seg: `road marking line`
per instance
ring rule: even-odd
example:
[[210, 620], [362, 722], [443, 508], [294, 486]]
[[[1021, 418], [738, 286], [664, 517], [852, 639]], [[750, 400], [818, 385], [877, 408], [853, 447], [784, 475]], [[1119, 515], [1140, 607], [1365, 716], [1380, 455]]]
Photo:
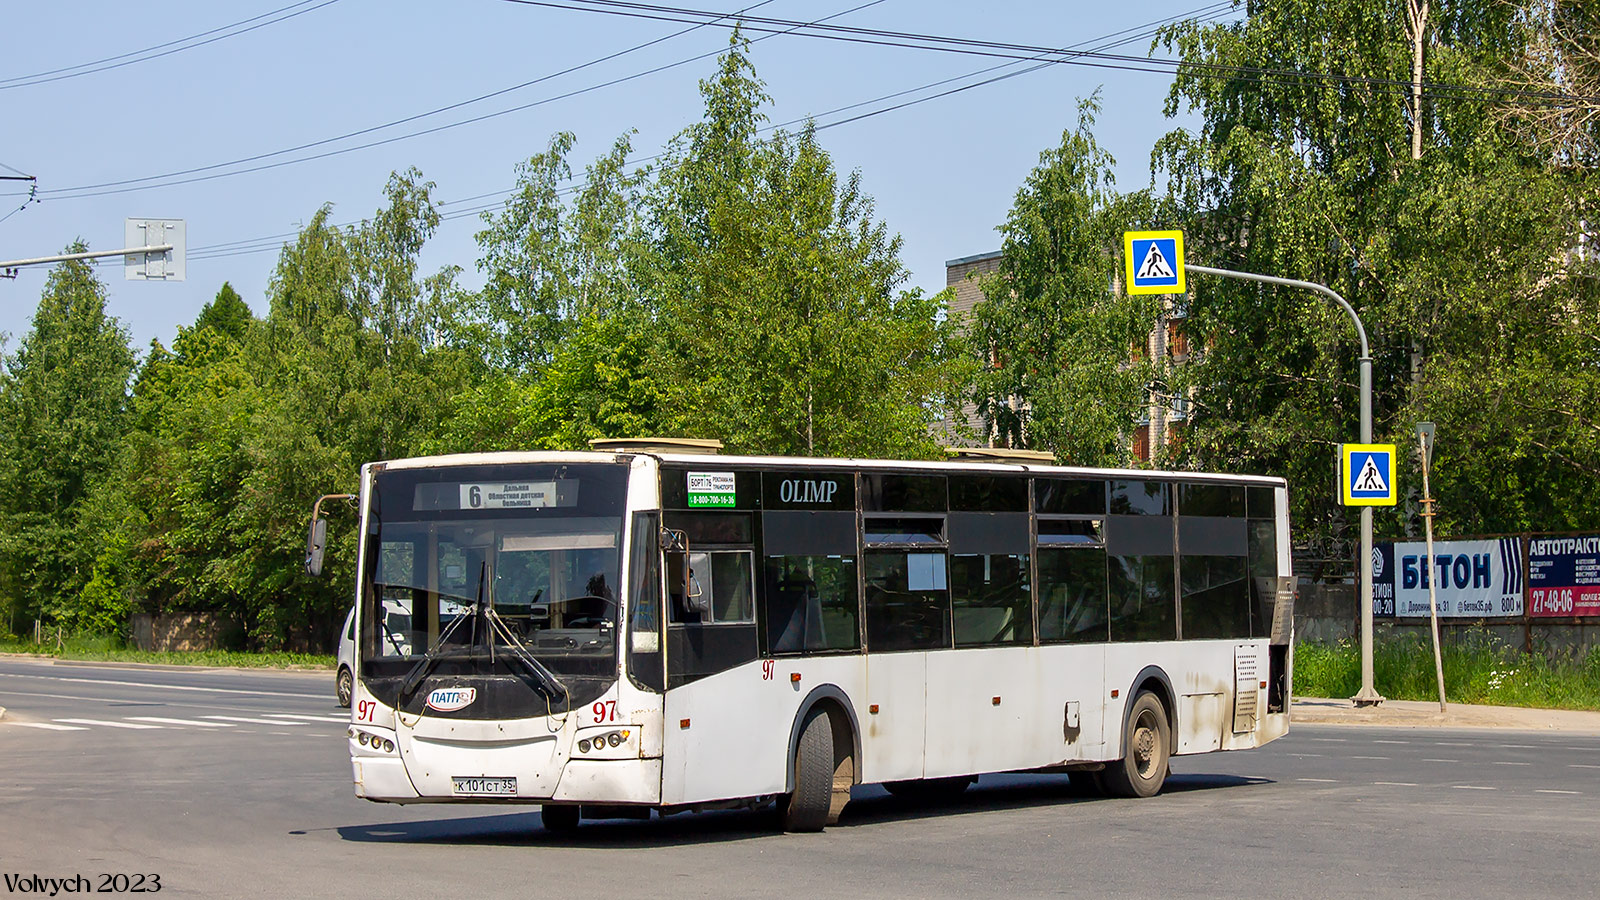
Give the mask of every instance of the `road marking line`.
[[1568, 795], [1581, 795], [1581, 792], [1566, 790], [1544, 789], [1535, 789], [1536, 793]]
[[66, 725], [38, 722], [8, 722], [4, 724], [33, 728], [62, 731], [89, 730], [80, 726]]
[[1384, 760], [1386, 761], [1391, 759], [1390, 757], [1380, 756], [1350, 756], [1349, 759], [1364, 760]]
[[1337, 781], [1332, 779], [1308, 778], [1300, 778], [1296, 780], [1302, 782], [1325, 783], [1337, 783]]
[[156, 725], [78, 718], [60, 718], [53, 720], [57, 722], [85, 725], [94, 725], [130, 729], [159, 729], [163, 726]]
[[1503, 749], [1540, 749], [1538, 746], [1532, 745], [1498, 745]]
[[1391, 782], [1381, 781], [1379, 782], [1375, 782], [1374, 785], [1381, 786], [1418, 786], [1418, 783]]
[[[76, 695], [69, 695], [41, 692], [0, 689], [0, 696], [17, 696], [103, 703], [114, 706], [125, 701], [120, 700]], [[215, 702], [199, 702], [208, 698], [183, 698], [170, 700], [161, 705], [169, 707], [178, 707], [192, 709], [222, 709], [244, 713], [255, 712], [255, 707], [237, 707]]]
[[1470, 747], [1477, 746], [1476, 744], [1465, 742], [1434, 742], [1436, 746]]
[[1308, 753], [1299, 753], [1294, 755], [1298, 758], [1307, 758], [1311, 757], [1320, 758], [1324, 757], [1324, 754]]
[[237, 727], [231, 724], [219, 722], [211, 722], [186, 719], [140, 716], [142, 717], [127, 717], [135, 721], [156, 723], [183, 726], [193, 726], [215, 728]]
[[1569, 764], [1568, 767], [1589, 769], [1600, 769], [1600, 765], [1574, 764]]
[[1400, 745], [1409, 744], [1409, 741], [1395, 740], [1374, 740], [1373, 743], [1382, 744], [1393, 744]]
[[1322, 742], [1346, 742], [1346, 739], [1326, 738], [1319, 738], [1313, 737], [1306, 740]]
[[1518, 762], [1496, 761], [1491, 764], [1505, 766], [1530, 766], [1533, 764], [1526, 762]]
[[1455, 785], [1451, 788], [1458, 789], [1476, 790], [1491, 791], [1498, 789], [1494, 787], [1466, 785]]
[[206, 719], [255, 724], [262, 724], [279, 726], [300, 725], [305, 723], [292, 722], [268, 719], [217, 715], [209, 715], [201, 717]]
[[[326, 700], [326, 696], [322, 694], [280, 692], [222, 688], [215, 688], [142, 682], [50, 676], [0, 672], [0, 677], [45, 679], [70, 684], [94, 684], [216, 693], [239, 694], [258, 696], [288, 697]], [[109, 702], [123, 702], [104, 698], [81, 698], [88, 699], [105, 700]]]
[[1422, 761], [1430, 762], [1451, 763], [1458, 763], [1461, 761], [1454, 759], [1430, 758], [1426, 758]]
[[322, 716], [293, 714], [267, 713], [266, 716], [270, 718], [280, 718], [302, 720], [316, 722], [332, 722], [349, 723], [351, 720], [349, 716]]

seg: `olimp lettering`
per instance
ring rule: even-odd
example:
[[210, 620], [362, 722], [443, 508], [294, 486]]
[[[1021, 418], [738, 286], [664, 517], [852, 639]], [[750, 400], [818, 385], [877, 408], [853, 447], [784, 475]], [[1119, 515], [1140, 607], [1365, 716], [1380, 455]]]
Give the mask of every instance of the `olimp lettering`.
[[798, 503], [825, 504], [830, 503], [839, 486], [836, 481], [823, 481], [788, 479], [781, 482], [780, 489], [780, 500], [785, 503]]

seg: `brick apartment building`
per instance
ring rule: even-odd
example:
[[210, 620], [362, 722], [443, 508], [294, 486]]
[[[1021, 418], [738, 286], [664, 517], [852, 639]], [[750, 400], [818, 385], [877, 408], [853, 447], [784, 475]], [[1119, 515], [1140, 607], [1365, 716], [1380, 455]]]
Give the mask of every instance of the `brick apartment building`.
[[[1129, 437], [1133, 456], [1140, 461], [1150, 461], [1153, 450], [1168, 446], [1179, 437], [1188, 417], [1189, 405], [1187, 397], [1166, 395], [1160, 386], [1152, 386], [1145, 412]], [[947, 286], [954, 289], [955, 295], [949, 305], [949, 314], [957, 321], [965, 318], [984, 297], [979, 282], [1000, 269], [1002, 251], [992, 251], [946, 261]], [[1181, 301], [1175, 302], [1169, 298], [1143, 346], [1129, 347], [1130, 359], [1164, 359], [1171, 365], [1181, 365], [1188, 361], [1190, 353], [1189, 339], [1184, 330]], [[995, 446], [994, 436], [972, 403], [966, 403], [961, 411], [973, 433], [989, 436], [984, 445]]]

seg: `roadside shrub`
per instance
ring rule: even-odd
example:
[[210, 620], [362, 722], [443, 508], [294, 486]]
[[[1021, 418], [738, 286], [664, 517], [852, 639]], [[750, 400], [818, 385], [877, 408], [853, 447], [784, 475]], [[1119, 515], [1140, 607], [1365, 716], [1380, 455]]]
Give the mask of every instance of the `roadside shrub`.
[[[1447, 701], [1509, 706], [1600, 710], [1600, 646], [1591, 650], [1582, 658], [1550, 658], [1540, 653], [1527, 653], [1480, 629], [1443, 645], [1441, 653]], [[1381, 639], [1374, 644], [1374, 686], [1382, 696], [1398, 700], [1436, 700], [1438, 692], [1431, 641], [1424, 636], [1406, 635]], [[1334, 643], [1302, 643], [1295, 647], [1294, 694], [1301, 696], [1350, 697], [1360, 688], [1360, 654], [1357, 642], [1344, 640]]]

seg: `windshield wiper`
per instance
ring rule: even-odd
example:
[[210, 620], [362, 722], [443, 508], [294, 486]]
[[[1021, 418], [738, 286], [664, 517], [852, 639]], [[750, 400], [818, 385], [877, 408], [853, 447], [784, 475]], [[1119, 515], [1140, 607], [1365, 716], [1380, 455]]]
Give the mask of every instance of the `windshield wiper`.
[[564, 701], [569, 697], [565, 686], [553, 672], [535, 658], [514, 635], [509, 627], [493, 608], [487, 608], [486, 616], [493, 629], [504, 637], [508, 647], [515, 651], [511, 656], [519, 661], [534, 678], [536, 687], [552, 701]]
[[[402, 682], [399, 698], [402, 704], [407, 702], [441, 657], [446, 646], [446, 640], [468, 617], [458, 615], [439, 637], [437, 642], [407, 674]], [[484, 582], [485, 570], [481, 570], [477, 604], [480, 609]], [[476, 626], [477, 614], [472, 617]]]

